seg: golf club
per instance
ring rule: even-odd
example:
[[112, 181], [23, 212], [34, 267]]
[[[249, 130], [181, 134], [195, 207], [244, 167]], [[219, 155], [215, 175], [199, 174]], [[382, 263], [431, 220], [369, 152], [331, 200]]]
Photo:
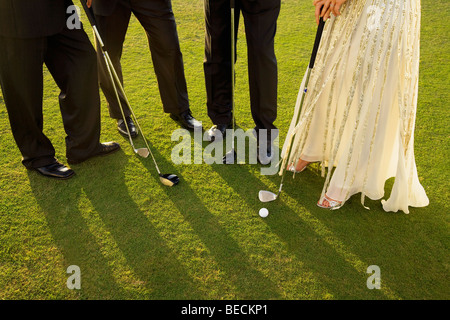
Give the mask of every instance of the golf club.
[[[155, 159], [141, 128], [133, 110], [126, 95], [122, 85], [100, 35], [96, 26], [95, 18], [91, 8], [88, 8], [85, 0], [81, 0], [82, 5], [84, 10], [93, 29], [95, 37], [97, 40], [103, 55], [105, 62], [115, 93], [125, 125], [127, 130], [130, 143], [135, 153], [144, 158], [147, 158], [150, 154], [160, 178], [161, 183], [167, 186], [172, 186], [179, 183], [179, 177], [173, 174], [161, 174], [160, 170]], [[117, 86], [123, 96], [128, 107], [140, 132], [146, 145], [146, 148], [142, 148], [136, 149], [132, 140], [128, 125], [126, 121], [123, 109], [117, 89]]]
[[232, 120], [232, 145], [231, 150], [227, 152], [223, 158], [223, 164], [232, 164], [236, 161], [237, 155], [235, 149], [234, 132], [235, 134], [235, 96], [234, 98], [235, 92], [235, 59], [236, 61], [235, 43], [235, 0], [230, 0], [231, 20], [231, 84], [232, 88], [231, 88]]
[[[305, 97], [308, 89], [307, 88], [311, 72], [314, 66], [315, 61], [325, 23], [325, 22], [321, 16], [317, 31], [314, 45], [313, 49], [312, 54], [306, 76], [304, 90], [303, 90], [299, 109], [295, 123], [298, 123]], [[258, 195], [260, 202], [270, 202], [276, 200], [280, 194], [282, 190], [285, 174], [287, 170], [285, 168], [283, 171], [279, 189], [277, 194], [269, 191], [260, 190]], [[288, 149], [286, 150], [287, 156], [285, 159], [289, 159], [291, 151], [292, 140], [293, 136], [293, 132], [291, 132], [289, 138]]]
[[[125, 124], [128, 135], [129, 140], [132, 147], [135, 153], [142, 157], [147, 158], [149, 155], [149, 150], [146, 148], [141, 148], [137, 149], [134, 145], [133, 141], [132, 140], [129, 128], [127, 121], [125, 120], [125, 116], [122, 105], [113, 76], [111, 69], [112, 66], [108, 63], [106, 63], [106, 65], [114, 90], [115, 95], [118, 102], [122, 117]], [[96, 31], [96, 37], [100, 47], [103, 49], [104, 45], [102, 40], [97, 34], [98, 31]], [[103, 51], [103, 56], [104, 54], [105, 60], [109, 59], [107, 51]]]

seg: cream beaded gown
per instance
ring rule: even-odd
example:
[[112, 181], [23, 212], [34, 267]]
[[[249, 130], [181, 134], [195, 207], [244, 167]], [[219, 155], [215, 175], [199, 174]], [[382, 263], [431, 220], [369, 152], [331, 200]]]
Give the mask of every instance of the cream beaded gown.
[[[351, 195], [361, 192], [363, 203], [365, 195], [374, 200], [384, 198], [384, 187], [387, 179], [395, 177], [393, 188], [387, 200], [382, 201], [384, 210], [409, 212], [409, 206], [419, 207], [428, 205], [429, 201], [418, 178], [414, 155], [414, 127], [416, 114], [418, 87], [420, 31], [420, 0], [348, 0], [341, 10], [342, 15], [327, 21], [301, 113], [296, 124], [300, 97], [304, 89], [304, 79], [299, 92], [299, 97], [283, 149], [283, 161], [280, 172], [289, 164], [297, 162], [299, 158], [311, 162], [322, 161], [322, 173], [326, 177], [321, 199], [326, 193], [328, 197], [345, 202]], [[288, 146], [292, 140], [291, 159], [286, 159]]]

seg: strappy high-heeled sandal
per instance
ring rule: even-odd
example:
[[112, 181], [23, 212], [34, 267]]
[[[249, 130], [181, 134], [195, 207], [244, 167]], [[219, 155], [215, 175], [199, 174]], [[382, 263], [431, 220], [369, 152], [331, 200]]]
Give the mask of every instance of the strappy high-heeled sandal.
[[305, 167], [306, 168], [305, 166], [302, 170], [298, 171], [296, 170], [294, 165], [292, 163], [288, 168], [287, 170], [294, 173], [299, 173], [303, 171], [304, 171]]
[[[338, 201], [331, 198], [326, 195], [325, 195], [321, 202], [320, 199], [317, 204], [318, 207], [326, 209], [335, 210], [340, 208], [342, 204], [342, 201]], [[328, 204], [327, 206], [325, 203], [326, 201]]]
[[298, 173], [303, 172], [310, 163], [311, 162], [303, 161], [306, 163], [300, 170], [296, 170], [296, 167], [292, 162], [289, 166], [287, 170], [294, 173]]

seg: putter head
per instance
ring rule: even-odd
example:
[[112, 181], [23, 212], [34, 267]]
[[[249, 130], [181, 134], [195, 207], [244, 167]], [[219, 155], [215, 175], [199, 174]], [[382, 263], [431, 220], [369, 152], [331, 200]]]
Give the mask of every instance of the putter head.
[[159, 174], [161, 183], [167, 186], [171, 186], [175, 185], [179, 183], [179, 178], [177, 175], [171, 174]]
[[227, 152], [223, 158], [223, 163], [226, 164], [234, 164], [236, 162], [237, 158], [237, 154], [234, 148]]
[[270, 202], [276, 200], [277, 196], [278, 195], [274, 193], [269, 191], [260, 190], [258, 196], [260, 201], [263, 202]]
[[140, 156], [144, 158], [147, 158], [149, 155], [149, 150], [146, 148], [138, 148], [140, 149], [135, 149], [135, 152]]

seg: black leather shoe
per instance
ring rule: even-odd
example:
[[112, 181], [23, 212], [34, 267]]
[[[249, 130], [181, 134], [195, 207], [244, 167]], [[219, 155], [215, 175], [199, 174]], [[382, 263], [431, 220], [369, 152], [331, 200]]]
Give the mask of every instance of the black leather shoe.
[[230, 124], [217, 124], [219, 125], [214, 125], [207, 131], [207, 135], [206, 137], [207, 141], [208, 141], [212, 142], [215, 141], [217, 137], [219, 141], [221, 136], [222, 140], [226, 135], [226, 129], [232, 129], [232, 125]]
[[188, 130], [193, 131], [196, 129], [203, 129], [202, 126], [201, 122], [200, 122], [193, 117], [190, 110], [186, 110], [178, 115], [174, 114], [170, 114], [170, 116], [173, 120], [177, 122], [183, 127]]
[[103, 156], [108, 155], [120, 149], [120, 145], [118, 143], [114, 142], [104, 142], [106, 143], [101, 143], [101, 150], [94, 156]]
[[58, 162], [55, 162], [55, 163], [41, 167], [36, 168], [32, 168], [41, 174], [41, 175], [52, 178], [57, 179], [63, 180], [68, 179], [74, 175], [75, 173], [73, 170]]
[[128, 137], [128, 134], [126, 125], [127, 123], [128, 127], [131, 137], [133, 138], [137, 136], [138, 134], [137, 130], [133, 121], [131, 117], [125, 117], [126, 123], [125, 125], [125, 123], [123, 119], [118, 119], [117, 123], [117, 127], [120, 134], [126, 137]]
[[100, 150], [93, 154], [81, 160], [71, 159], [67, 159], [68, 163], [71, 164], [78, 164], [83, 162], [91, 158], [98, 156], [103, 156], [108, 155], [119, 150], [120, 149], [120, 145], [118, 143], [114, 142], [107, 142], [105, 143], [101, 143], [100, 146]]

